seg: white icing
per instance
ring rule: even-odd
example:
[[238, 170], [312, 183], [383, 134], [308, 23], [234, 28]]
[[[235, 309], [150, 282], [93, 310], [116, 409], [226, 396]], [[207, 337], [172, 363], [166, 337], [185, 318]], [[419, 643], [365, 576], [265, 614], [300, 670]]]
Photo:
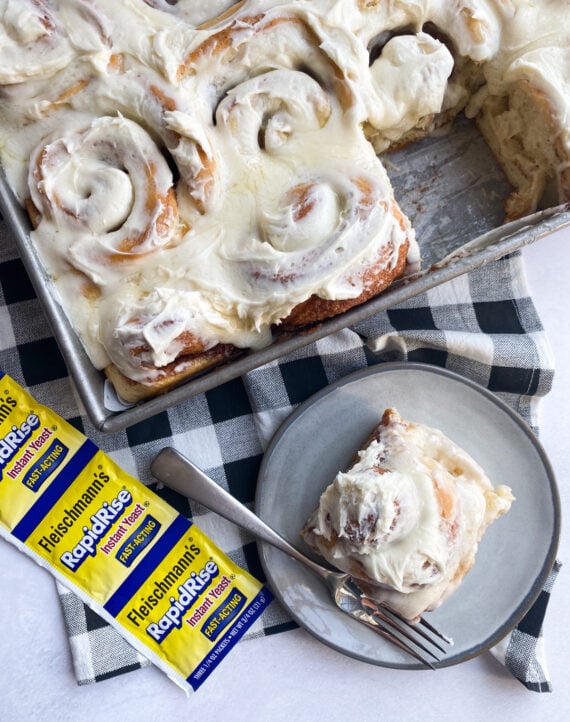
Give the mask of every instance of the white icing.
[[[449, 77], [454, 65], [453, 57], [444, 44], [421, 32], [416, 35], [397, 36], [387, 42], [379, 59], [374, 62], [371, 67], [372, 80], [377, 96], [371, 116], [371, 121], [375, 127], [382, 128], [382, 135], [387, 139], [383, 146], [388, 147], [390, 140], [397, 140], [414, 127], [426, 116], [439, 112], [442, 108]], [[382, 150], [382, 144], [375, 143], [376, 150]]]
[[392, 409], [390, 423], [381, 428], [379, 436], [360, 452], [358, 460], [346, 473], [340, 472], [321, 496], [319, 506], [308, 524], [310, 542], [335, 566], [358, 575], [358, 570], [363, 570], [367, 578], [383, 588], [378, 595], [396, 604], [412, 618], [426, 609], [435, 607], [454, 590], [474, 562], [478, 543], [489, 524], [508, 510], [513, 496], [507, 486], [493, 487], [485, 472], [468, 454], [436, 429], [402, 420]]
[[48, 75], [64, 67], [73, 57], [73, 51], [64, 31], [57, 23], [49, 3], [44, 8], [42, 5], [18, 0], [5, 0], [0, 11], [0, 84], [19, 83], [38, 76]]
[[57, 240], [55, 248], [46, 251], [47, 256], [60, 254], [102, 288], [121, 274], [112, 269], [115, 256], [143, 256], [166, 244], [172, 239], [176, 220], [167, 203], [172, 181], [171, 173], [162, 156], [156, 157], [154, 142], [139, 125], [120, 117], [102, 117], [92, 121], [88, 126], [70, 130], [63, 138], [58, 135], [32, 152], [29, 185], [34, 206], [46, 214], [34, 235], [41, 246], [44, 242], [44, 225], [48, 226], [48, 239]]
[[[152, 367], [173, 361], [183, 333], [198, 336], [206, 349], [220, 343], [256, 348], [271, 342], [271, 327], [314, 293], [326, 299], [357, 298], [363, 290], [362, 272], [382, 259], [388, 269], [394, 266], [401, 245], [411, 239], [408, 260], [416, 264], [419, 253], [407, 221], [400, 222], [392, 213], [394, 200], [386, 173], [363, 129], [371, 130], [376, 149], [384, 147], [467, 95], [460, 78], [453, 76], [455, 52], [480, 65], [482, 87], [470, 109], [523, 76], [549, 95], [559, 117], [568, 124], [569, 92], [568, 22], [560, 22], [560, 1], [543, 4], [511, 0], [417, 0], [373, 3], [360, 0], [245, 0], [220, 18], [211, 18], [231, 5], [225, 0], [207, 4], [192, 0], [171, 4], [162, 0], [14, 0], [4, 3], [0, 20], [0, 93], [0, 154], [7, 177], [22, 202], [31, 197], [42, 218], [33, 237], [77, 331], [97, 367], [112, 361], [135, 380], [153, 379]], [[104, 127], [114, 132], [113, 151], [71, 158], [71, 150]], [[62, 152], [36, 187], [38, 158], [50, 156], [45, 146]], [[159, 333], [153, 315], [173, 314], [178, 337]], [[151, 201], [141, 182], [153, 176], [158, 200]], [[136, 184], [126, 169], [137, 154], [141, 163]], [[140, 344], [146, 347], [144, 363], [128, 354]], [[97, 287], [84, 297], [86, 278]]]

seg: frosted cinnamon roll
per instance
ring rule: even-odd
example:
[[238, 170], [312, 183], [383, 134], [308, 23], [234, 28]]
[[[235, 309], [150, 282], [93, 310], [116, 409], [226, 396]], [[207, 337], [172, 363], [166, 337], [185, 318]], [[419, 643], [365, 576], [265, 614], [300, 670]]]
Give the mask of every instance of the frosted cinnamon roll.
[[38, 77], [49, 75], [66, 66], [74, 56], [74, 51], [67, 37], [65, 30], [59, 22], [56, 15], [57, 7], [51, 0], [4, 0], [0, 18], [0, 85], [19, 83]]
[[[240, 240], [238, 224], [232, 238], [222, 239], [220, 253], [249, 290], [249, 304], [242, 300], [243, 316], [251, 314], [255, 325], [271, 323], [284, 328], [313, 323], [348, 308], [372, 296], [402, 274], [409, 256], [416, 248], [411, 229], [395, 203], [388, 178], [359, 128], [347, 126], [339, 99], [305, 71], [280, 68], [244, 81], [228, 91], [216, 110], [215, 139], [223, 149], [227, 176], [226, 187], [236, 187], [240, 178], [248, 176], [252, 205], [248, 212], [245, 198], [241, 211], [246, 219], [251, 215], [255, 223]], [[329, 148], [329, 158], [324, 161], [320, 148]], [[269, 188], [265, 179], [274, 179]]]
[[[318, 24], [313, 27], [307, 19], [295, 13], [293, 8], [263, 9], [249, 16], [247, 3], [242, 11], [236, 14], [229, 12], [229, 20], [222, 16], [220, 25], [197, 34], [197, 40], [181, 62], [178, 73], [179, 81], [191, 76], [199, 93], [214, 109], [225, 92], [252, 76], [270, 69], [283, 68], [294, 70], [306, 70], [323, 85], [327, 85], [339, 100], [344, 109], [348, 109], [355, 102], [350, 83], [338, 67], [333, 54], [328, 54], [321, 46], [321, 40], [317, 32]], [[254, 2], [252, 11], [256, 9]]]
[[295, 133], [304, 133], [317, 130], [325, 125], [332, 113], [330, 96], [319, 83], [306, 73], [293, 70], [279, 69], [256, 76], [241, 83], [228, 91], [216, 110], [216, 124], [227, 128], [235, 140], [238, 151], [250, 154], [257, 154], [261, 151], [274, 154], [281, 150], [286, 152], [285, 146]]
[[503, 485], [494, 488], [484, 471], [468, 454], [438, 430], [402, 419], [394, 409], [386, 409], [380, 423], [347, 472], [340, 472], [323, 493], [318, 506], [302, 531], [305, 540], [330, 563], [362, 580], [362, 586], [372, 597], [385, 601], [411, 620], [439, 606], [459, 585], [474, 563], [479, 542], [488, 526], [509, 509], [513, 500], [511, 490]]
[[400, 34], [418, 33], [423, 30], [441, 34], [448, 38], [457, 56], [468, 57], [478, 63], [484, 62], [495, 55], [500, 45], [503, 23], [515, 16], [515, 2], [496, 2], [492, 0], [447, 0], [443, 1], [422, 0], [412, 3], [402, 0], [388, 4], [381, 1], [356, 0], [360, 12], [349, 16], [348, 20], [353, 31], [369, 46], [377, 44], [382, 37], [387, 38]]
[[380, 130], [374, 135], [374, 146], [378, 152], [405, 142], [411, 131], [424, 130], [433, 126], [435, 116], [442, 111], [449, 78], [454, 66], [453, 57], [445, 45], [426, 33], [421, 32], [416, 35], [397, 36], [389, 40], [384, 47], [381, 54], [371, 65], [370, 72], [376, 100], [370, 110], [369, 124]]
[[213, 310], [198, 292], [178, 290], [171, 288], [140, 289], [129, 288], [126, 293], [118, 292], [110, 296], [101, 304], [98, 312], [100, 335], [108, 358], [112, 363], [106, 370], [120, 395], [128, 401], [136, 401], [166, 389], [207, 368], [235, 356], [240, 351], [235, 346], [210, 340], [209, 324], [216, 323], [224, 324], [224, 319]]
[[297, 302], [285, 318], [276, 322], [284, 329], [307, 325], [344, 311], [378, 293], [402, 273], [406, 265], [410, 247], [411, 231], [392, 198], [389, 188], [371, 176], [351, 174], [349, 169], [339, 166], [297, 185], [287, 191], [278, 210], [266, 212], [260, 222], [262, 244], [252, 263], [246, 251], [245, 259], [235, 258], [237, 264], [249, 266], [255, 285], [277, 295], [285, 290]]
[[217, 162], [208, 131], [189, 99], [152, 69], [147, 68], [127, 57], [117, 68], [112, 68], [107, 74], [90, 80], [88, 92], [73, 98], [71, 104], [74, 109], [89, 112], [97, 111], [105, 115], [113, 115], [117, 113], [136, 122], [151, 134], [172, 160], [180, 177], [179, 192], [183, 189], [199, 213], [214, 210], [217, 201], [218, 181]]
[[150, 136], [136, 123], [120, 117], [101, 117], [78, 127], [71, 127], [68, 133], [55, 135], [40, 144], [31, 156], [29, 176], [30, 214], [34, 220], [39, 244], [47, 254], [54, 252], [49, 245], [57, 243], [57, 253], [97, 284], [105, 285], [110, 275], [122, 274], [121, 263], [145, 256], [171, 242], [177, 225], [177, 208], [170, 169]]
[[428, 2], [411, 3], [399, 2], [389, 7], [382, 3], [358, 2], [362, 12], [352, 27], [368, 53], [370, 69], [369, 78], [363, 67], [358, 73], [371, 85], [366, 93], [368, 105], [367, 133], [378, 152], [409, 144], [441, 128], [447, 127], [464, 107], [472, 94], [484, 83], [482, 65], [496, 53], [500, 43], [503, 24], [512, 14], [510, 3], [478, 2], [471, 0], [456, 0], [448, 3]]

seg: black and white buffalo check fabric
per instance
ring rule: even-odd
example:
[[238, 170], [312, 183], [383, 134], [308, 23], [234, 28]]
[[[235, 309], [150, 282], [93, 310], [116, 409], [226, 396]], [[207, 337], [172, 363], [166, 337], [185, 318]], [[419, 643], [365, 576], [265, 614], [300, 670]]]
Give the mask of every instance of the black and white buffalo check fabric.
[[[125, 469], [146, 484], [157, 488], [149, 472], [150, 461], [167, 444], [178, 449], [239, 499], [249, 504], [253, 502], [259, 464], [272, 434], [297, 405], [328, 384], [362, 367], [394, 360], [422, 362], [448, 368], [487, 387], [514, 408], [536, 432], [539, 401], [552, 388], [553, 364], [550, 348], [526, 285], [522, 257], [517, 253], [447, 283], [356, 326], [319, 341], [299, 351], [120, 432], [103, 435], [92, 426], [84, 412], [7, 227], [0, 222], [0, 367], [40, 400], [75, 425]], [[96, 682], [150, 664], [71, 592], [58, 585], [78, 683]], [[542, 649], [542, 623], [558, 566], [557, 562], [536, 604], [513, 632], [492, 652], [529, 690], [549, 692], [551, 685]], [[238, 563], [263, 580], [254, 540], [233, 525], [169, 490], [157, 490], [175, 507], [190, 518]], [[276, 601], [249, 632], [249, 638], [284, 632], [296, 626]]]

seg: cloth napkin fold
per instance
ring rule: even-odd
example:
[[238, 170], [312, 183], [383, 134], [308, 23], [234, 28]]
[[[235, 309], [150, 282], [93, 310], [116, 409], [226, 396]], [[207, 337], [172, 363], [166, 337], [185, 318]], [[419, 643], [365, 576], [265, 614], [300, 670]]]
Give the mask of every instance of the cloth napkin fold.
[[[389, 361], [415, 361], [445, 367], [488, 387], [518, 413], [537, 432], [539, 400], [552, 389], [553, 363], [550, 347], [527, 287], [520, 251], [462, 276], [361, 323], [337, 333], [120, 432], [105, 435], [97, 431], [86, 416], [5, 224], [0, 222], [0, 368], [29, 388], [34, 396], [73, 423], [125, 469], [158, 492], [176, 508], [191, 519], [238, 563], [263, 580], [255, 542], [248, 534], [200, 506], [167, 489], [158, 487], [149, 470], [150, 462], [162, 447], [173, 445], [240, 500], [251, 505], [254, 498], [257, 475], [264, 450], [280, 423], [300, 404], [318, 390], [355, 370]], [[58, 583], [77, 682], [86, 685], [151, 664], [80, 600]], [[492, 652], [527, 689], [546, 693], [552, 689], [542, 643], [542, 623], [559, 565], [557, 561], [535, 605], [515, 629]], [[296, 626], [276, 600], [252, 628], [248, 638], [283, 632]]]

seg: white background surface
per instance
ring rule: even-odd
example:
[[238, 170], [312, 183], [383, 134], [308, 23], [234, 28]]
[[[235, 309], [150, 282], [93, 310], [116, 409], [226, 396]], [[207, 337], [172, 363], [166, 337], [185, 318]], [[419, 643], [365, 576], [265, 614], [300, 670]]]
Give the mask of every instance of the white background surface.
[[[570, 640], [567, 615], [570, 586], [566, 565], [561, 570], [550, 605], [545, 627], [545, 644], [555, 691], [551, 694], [531, 693], [502, 669], [489, 654], [455, 667], [433, 671], [410, 672], [380, 668], [354, 661], [318, 643], [301, 629], [239, 644], [198, 692], [188, 697], [155, 668], [147, 668], [94, 685], [79, 687], [75, 682], [57, 593], [51, 576], [5, 542], [0, 541], [0, 718], [1, 722], [86, 720], [97, 722], [164, 720], [279, 720], [350, 720], [357, 722], [403, 720], [481, 720], [556, 721], [570, 718], [570, 687], [567, 683]], [[570, 404], [570, 333], [567, 320], [570, 302], [570, 228], [524, 250], [532, 295], [550, 338], [556, 358], [554, 389], [541, 405], [541, 441], [551, 461], [559, 483], [563, 513], [570, 505], [568, 420]], [[570, 566], [570, 546], [567, 530], [563, 526], [559, 558]]]

